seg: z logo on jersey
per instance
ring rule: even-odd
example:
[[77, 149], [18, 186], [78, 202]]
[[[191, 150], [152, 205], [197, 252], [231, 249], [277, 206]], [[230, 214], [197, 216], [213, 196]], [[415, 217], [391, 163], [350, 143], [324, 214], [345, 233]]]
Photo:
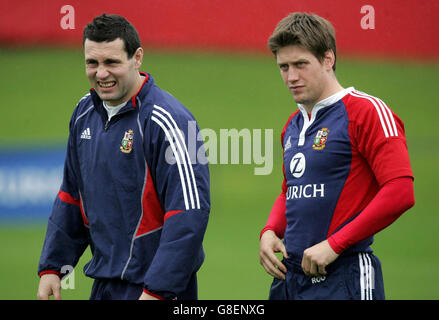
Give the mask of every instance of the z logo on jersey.
[[328, 128], [322, 128], [322, 129], [318, 131], [314, 139], [313, 149], [317, 150], [321, 150], [326, 146], [327, 138], [328, 140], [328, 135], [330, 131]]
[[[295, 185], [289, 186], [286, 192], [286, 199], [289, 200], [299, 199], [306, 198], [318, 198], [316, 197], [325, 198], [325, 184], [321, 183], [310, 183], [305, 185]], [[290, 165], [290, 171], [293, 177], [297, 179], [303, 176], [306, 168], [306, 159], [303, 153], [299, 152], [294, 155], [291, 160]]]
[[290, 171], [294, 178], [299, 178], [304, 174], [306, 166], [306, 162], [304, 154], [299, 152], [292, 157], [290, 164]]

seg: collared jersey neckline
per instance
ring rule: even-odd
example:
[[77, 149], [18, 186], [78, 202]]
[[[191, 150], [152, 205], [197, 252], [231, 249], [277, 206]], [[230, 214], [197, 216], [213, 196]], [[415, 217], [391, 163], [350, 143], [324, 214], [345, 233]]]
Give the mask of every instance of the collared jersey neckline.
[[299, 104], [298, 103], [298, 107], [303, 116], [304, 122], [302, 129], [299, 136], [298, 146], [304, 145], [305, 141], [305, 131], [309, 128], [316, 118], [317, 112], [324, 108], [332, 105], [341, 99], [346, 95], [354, 90], [354, 87], [349, 87], [338, 92], [322, 100], [315, 104], [311, 112], [310, 117], [303, 105]]

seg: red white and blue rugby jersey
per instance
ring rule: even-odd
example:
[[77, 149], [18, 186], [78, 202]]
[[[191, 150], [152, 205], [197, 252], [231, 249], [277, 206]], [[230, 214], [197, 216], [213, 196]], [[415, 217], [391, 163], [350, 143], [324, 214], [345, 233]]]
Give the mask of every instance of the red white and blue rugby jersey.
[[[75, 266], [86, 247], [90, 245], [93, 256], [83, 269], [86, 275], [93, 278], [126, 280], [132, 283], [142, 284], [147, 291], [165, 298], [176, 298], [184, 291], [191, 276], [202, 264], [204, 257], [202, 243], [210, 212], [209, 175], [207, 162], [200, 163], [189, 154], [188, 145], [189, 135], [197, 136], [199, 129], [192, 114], [170, 94], [158, 88], [150, 74], [141, 73], [145, 78], [141, 90], [109, 121], [101, 99], [93, 90], [80, 101], [72, 114], [63, 182], [49, 219], [46, 237], [39, 264], [39, 274], [58, 272], [65, 265]], [[204, 150], [202, 141], [194, 140], [191, 147], [201, 155]]]
[[[300, 104], [299, 110], [291, 115], [282, 133], [282, 144], [284, 151], [284, 180], [280, 197], [276, 201], [275, 207], [285, 211], [286, 225], [284, 240], [287, 251], [292, 258], [301, 259], [304, 250], [336, 234], [338, 230], [360, 214], [377, 193], [380, 187], [390, 180], [400, 177], [413, 177], [408, 155], [403, 123], [382, 100], [359, 91], [351, 87], [321, 101], [315, 105], [310, 116]], [[371, 252], [370, 246], [374, 240], [372, 236], [351, 246], [346, 252]]]

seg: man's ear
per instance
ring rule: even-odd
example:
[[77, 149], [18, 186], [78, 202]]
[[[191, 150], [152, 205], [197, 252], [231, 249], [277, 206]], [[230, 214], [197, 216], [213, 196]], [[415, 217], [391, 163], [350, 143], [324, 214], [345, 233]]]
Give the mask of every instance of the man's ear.
[[143, 61], [143, 50], [140, 46], [135, 52], [133, 56], [134, 62], [134, 66], [136, 69], [140, 69], [141, 66]]
[[325, 53], [324, 59], [323, 62], [326, 70], [328, 71], [332, 70], [333, 67], [335, 63], [335, 55], [333, 51], [334, 50], [327, 50]]

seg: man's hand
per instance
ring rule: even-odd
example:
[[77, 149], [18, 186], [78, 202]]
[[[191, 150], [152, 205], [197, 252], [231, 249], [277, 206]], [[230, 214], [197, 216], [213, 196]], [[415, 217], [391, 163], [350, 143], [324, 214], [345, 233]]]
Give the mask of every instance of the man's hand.
[[144, 292], [142, 292], [142, 293], [138, 300], [159, 300], [159, 299]]
[[277, 237], [273, 230], [266, 230], [263, 234], [260, 240], [260, 262], [266, 271], [268, 273], [274, 277], [280, 279], [285, 280], [285, 274], [287, 270], [284, 264], [279, 260], [275, 254], [275, 252], [281, 252], [285, 258], [287, 258], [287, 254], [285, 246], [280, 238]]
[[38, 300], [49, 300], [49, 298], [52, 294], [54, 296], [54, 300], [61, 300], [61, 281], [58, 275], [54, 274], [45, 274], [41, 276], [38, 289], [37, 296]]
[[327, 273], [325, 267], [337, 259], [339, 255], [332, 249], [327, 240], [325, 240], [309, 248], [304, 251], [301, 265], [304, 272], [307, 276], [325, 276]]

